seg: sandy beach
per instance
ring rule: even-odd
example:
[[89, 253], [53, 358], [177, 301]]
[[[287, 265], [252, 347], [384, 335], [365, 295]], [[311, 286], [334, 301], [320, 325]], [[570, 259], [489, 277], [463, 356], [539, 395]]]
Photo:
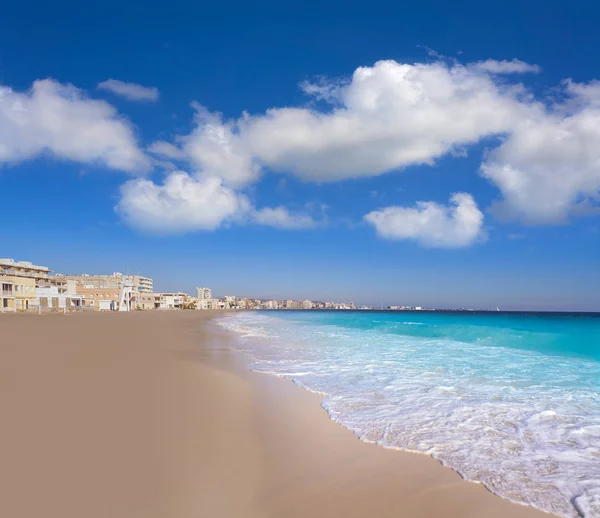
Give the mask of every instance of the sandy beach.
[[288, 381], [247, 371], [241, 354], [229, 350], [230, 335], [209, 323], [213, 313], [196, 311], [165, 312], [87, 313], [64, 315], [0, 315], [0, 406], [2, 413], [0, 488], [0, 516], [15, 518], [59, 518], [338, 517], [498, 517], [535, 518], [550, 515], [500, 499], [480, 485], [469, 482], [428, 456], [390, 450], [360, 441], [353, 433], [330, 420], [319, 404], [319, 396], [306, 392]]

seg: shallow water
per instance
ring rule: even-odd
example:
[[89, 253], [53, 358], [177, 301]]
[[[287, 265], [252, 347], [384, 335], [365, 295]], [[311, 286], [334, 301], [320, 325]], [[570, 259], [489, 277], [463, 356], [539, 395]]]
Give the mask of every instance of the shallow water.
[[332, 418], [354, 431], [360, 438], [383, 445], [430, 454], [472, 481], [481, 482], [498, 495], [567, 517], [600, 517], [600, 316], [555, 314], [299, 311], [271, 311], [267, 312], [245, 312], [220, 320], [220, 324], [241, 334], [244, 349], [250, 353], [254, 370], [286, 377], [307, 388], [324, 394], [323, 404]]

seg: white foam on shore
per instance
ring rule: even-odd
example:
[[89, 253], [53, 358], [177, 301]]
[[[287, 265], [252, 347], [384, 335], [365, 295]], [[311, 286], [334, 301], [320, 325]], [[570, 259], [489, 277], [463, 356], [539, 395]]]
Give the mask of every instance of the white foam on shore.
[[600, 364], [592, 360], [548, 356], [532, 351], [469, 343], [386, 334], [376, 330], [360, 330], [323, 325], [299, 324], [261, 313], [244, 313], [221, 321], [221, 325], [242, 333], [245, 350], [251, 349], [252, 366], [255, 370], [288, 378], [306, 389], [326, 395], [321, 403], [332, 418], [350, 429], [362, 439], [388, 447], [429, 454], [456, 470], [466, 479], [481, 483], [500, 496], [565, 517], [600, 517]]

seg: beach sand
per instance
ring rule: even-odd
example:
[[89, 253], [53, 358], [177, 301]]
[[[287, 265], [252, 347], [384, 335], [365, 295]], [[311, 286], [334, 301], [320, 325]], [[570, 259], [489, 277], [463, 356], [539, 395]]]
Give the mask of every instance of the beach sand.
[[315, 396], [284, 380], [247, 371], [240, 353], [227, 348], [232, 335], [208, 325], [212, 312], [181, 312], [88, 313], [65, 315], [0, 315], [0, 516], [14, 518], [199, 518], [439, 517], [531, 518], [549, 515], [495, 497], [482, 486], [470, 483], [428, 456], [391, 450], [361, 441], [348, 430], [330, 420]]

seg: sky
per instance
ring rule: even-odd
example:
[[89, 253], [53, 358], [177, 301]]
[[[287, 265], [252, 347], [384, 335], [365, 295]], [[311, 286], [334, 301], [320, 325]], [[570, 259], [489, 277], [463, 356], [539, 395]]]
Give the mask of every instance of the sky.
[[0, 23], [0, 193], [4, 215], [0, 256], [42, 264], [59, 273], [137, 273], [154, 278], [156, 290], [195, 293], [195, 286], [211, 286], [215, 295], [344, 301], [379, 305], [400, 304], [441, 307], [600, 311], [600, 53], [600, 7], [591, 2], [378, 2], [228, 3], [222, 6], [199, 2], [108, 2], [91, 8], [75, 2], [22, 2], [4, 7]]

